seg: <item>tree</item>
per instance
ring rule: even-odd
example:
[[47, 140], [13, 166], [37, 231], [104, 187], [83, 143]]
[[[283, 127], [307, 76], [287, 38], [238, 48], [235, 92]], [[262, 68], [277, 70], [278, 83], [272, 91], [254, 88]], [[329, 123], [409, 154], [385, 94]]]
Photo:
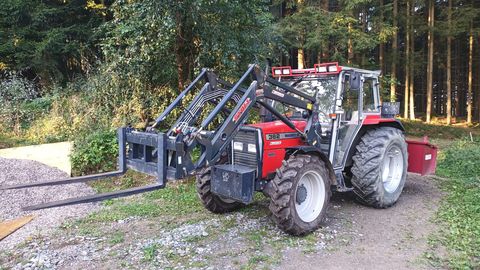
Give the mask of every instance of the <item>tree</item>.
[[4, 0], [0, 6], [0, 25], [2, 41], [0, 47], [0, 61], [4, 67], [13, 70], [29, 70], [38, 76], [43, 84], [47, 84], [55, 82], [64, 82], [79, 73], [86, 73], [98, 58], [99, 51], [96, 45], [98, 40], [94, 30], [107, 18], [106, 6], [102, 4], [92, 5], [93, 1], [46, 1], [34, 0], [30, 1], [10, 0]]
[[248, 63], [259, 62], [266, 54], [266, 48], [271, 45], [270, 17], [266, 3], [251, 0], [234, 2], [230, 1], [196, 1], [192, 0], [172, 1], [163, 0], [161, 1], [135, 1], [117, 2], [112, 6], [113, 20], [104, 25], [103, 30], [105, 37], [102, 46], [106, 58], [117, 70], [122, 69], [122, 73], [134, 74], [150, 87], [168, 84], [183, 89], [198, 68], [205, 66], [223, 71], [227, 76], [236, 75], [244, 71]]

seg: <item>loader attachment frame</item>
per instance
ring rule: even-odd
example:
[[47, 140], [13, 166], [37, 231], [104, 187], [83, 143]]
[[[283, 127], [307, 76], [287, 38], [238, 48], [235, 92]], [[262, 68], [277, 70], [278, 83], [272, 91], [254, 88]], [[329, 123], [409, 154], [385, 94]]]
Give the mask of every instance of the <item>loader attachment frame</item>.
[[[33, 210], [112, 199], [164, 188], [168, 180], [178, 180], [194, 174], [197, 169], [217, 163], [245, 121], [254, 105], [257, 104], [272, 112], [282, 121], [290, 127], [296, 128], [292, 122], [275, 111], [264, 99], [272, 99], [305, 109], [311, 115], [315, 99], [265, 75], [257, 65], [250, 65], [248, 69], [238, 81], [233, 85], [217, 77], [214, 73], [207, 69], [202, 69], [199, 75], [192, 82], [165, 110], [146, 131], [141, 131], [128, 127], [119, 128], [117, 134], [119, 147], [118, 162], [118, 170], [109, 172], [44, 182], [30, 183], [0, 187], [0, 190], [60, 185], [93, 181], [123, 175], [130, 169], [156, 177], [156, 183], [146, 186], [46, 203], [25, 207], [24, 210]], [[162, 132], [158, 130], [170, 113], [181, 104], [185, 97], [195, 88], [200, 89], [197, 94], [171, 127]], [[206, 103], [213, 104], [213, 108], [201, 122], [199, 120]], [[206, 130], [220, 114], [224, 116], [213, 132]], [[272, 94], [271, 86], [265, 83], [273, 85], [278, 90], [284, 91], [280, 96]], [[197, 159], [191, 158], [195, 148], [200, 149], [200, 155]], [[199, 87], [200, 81], [206, 81], [203, 86]], [[307, 137], [303, 132], [297, 130], [302, 136]], [[306, 130], [311, 128], [307, 126]]]

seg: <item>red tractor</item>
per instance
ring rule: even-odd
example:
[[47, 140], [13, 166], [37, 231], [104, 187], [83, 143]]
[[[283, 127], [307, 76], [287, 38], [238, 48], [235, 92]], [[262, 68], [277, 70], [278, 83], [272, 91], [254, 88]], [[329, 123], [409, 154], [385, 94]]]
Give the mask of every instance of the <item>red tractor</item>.
[[[199, 197], [206, 208], [215, 213], [223, 213], [236, 209], [252, 202], [254, 191], [261, 191], [270, 198], [269, 208], [278, 227], [289, 234], [300, 235], [316, 230], [324, 218], [332, 191], [343, 192], [353, 191], [360, 202], [373, 207], [384, 208], [391, 206], [398, 200], [407, 179], [408, 157], [403, 125], [393, 117], [398, 111], [398, 103], [382, 103], [379, 92], [379, 72], [340, 66], [336, 63], [323, 63], [308, 69], [293, 69], [287, 66], [272, 68], [272, 76], [268, 75], [256, 65], [251, 65], [238, 82], [232, 84], [221, 79], [208, 69], [203, 69], [199, 75], [154, 122], [145, 132], [126, 127], [118, 129], [119, 149], [119, 171], [31, 184], [2, 187], [6, 189], [84, 182], [122, 174], [129, 168], [158, 177], [157, 183], [149, 186], [26, 207], [30, 210], [108, 199], [163, 188], [168, 180], [182, 179], [195, 174]], [[173, 125], [165, 124], [168, 116], [189, 95], [193, 100], [183, 108], [183, 112]], [[247, 124], [252, 119], [248, 116], [257, 116], [257, 123]], [[199, 82], [205, 82], [200, 88]]]

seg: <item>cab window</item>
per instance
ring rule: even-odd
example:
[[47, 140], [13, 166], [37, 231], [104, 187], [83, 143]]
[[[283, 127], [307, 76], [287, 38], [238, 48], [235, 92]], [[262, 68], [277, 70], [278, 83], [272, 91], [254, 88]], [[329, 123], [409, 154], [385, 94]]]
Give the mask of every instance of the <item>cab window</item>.
[[351, 89], [349, 81], [349, 75], [345, 76], [344, 89], [343, 94], [342, 107], [345, 111], [345, 121], [349, 121], [358, 117], [359, 93], [359, 91], [353, 90]]
[[367, 78], [364, 80], [363, 87], [363, 111], [366, 112], [375, 112], [378, 110], [376, 105], [375, 102], [375, 81], [371, 78]]

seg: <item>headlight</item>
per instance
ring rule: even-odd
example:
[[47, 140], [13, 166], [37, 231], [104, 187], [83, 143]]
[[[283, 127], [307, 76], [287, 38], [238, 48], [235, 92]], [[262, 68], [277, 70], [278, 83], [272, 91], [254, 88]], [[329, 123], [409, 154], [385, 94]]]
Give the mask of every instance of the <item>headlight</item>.
[[327, 71], [327, 67], [325, 66], [318, 66], [317, 68], [317, 72], [322, 73], [328, 72]]
[[234, 142], [233, 145], [234, 150], [241, 151], [243, 151], [243, 143], [241, 142]]
[[334, 66], [329, 66], [328, 68], [329, 72], [337, 72], [338, 70], [336, 65]]
[[255, 153], [256, 153], [256, 145], [254, 144], [248, 144], [248, 152]]

